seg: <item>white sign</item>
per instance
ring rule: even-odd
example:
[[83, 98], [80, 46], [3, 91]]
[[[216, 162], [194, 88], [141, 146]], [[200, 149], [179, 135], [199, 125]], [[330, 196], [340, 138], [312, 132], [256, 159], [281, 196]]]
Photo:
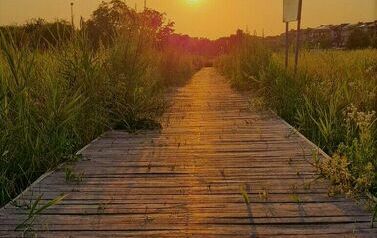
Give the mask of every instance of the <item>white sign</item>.
[[283, 21], [286, 22], [298, 21], [299, 9], [299, 0], [283, 0]]

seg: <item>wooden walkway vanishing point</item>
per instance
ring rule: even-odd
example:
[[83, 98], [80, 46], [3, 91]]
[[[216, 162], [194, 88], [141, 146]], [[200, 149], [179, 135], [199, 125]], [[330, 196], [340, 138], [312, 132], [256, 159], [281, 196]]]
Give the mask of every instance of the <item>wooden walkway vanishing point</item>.
[[[40, 179], [18, 198], [17, 203], [21, 204], [37, 198], [42, 193], [42, 202], [46, 202], [62, 194], [68, 195], [62, 202], [46, 210], [36, 218], [32, 227], [37, 237], [200, 237], [208, 238], [219, 237], [377, 237], [377, 231], [371, 228], [370, 215], [353, 201], [340, 196], [328, 197], [328, 184], [323, 181], [314, 181], [318, 176], [315, 169], [310, 164], [314, 147], [311, 143], [296, 132], [283, 121], [270, 113], [253, 112], [248, 110], [247, 98], [234, 91], [213, 68], [205, 68], [196, 74], [189, 83], [173, 95], [173, 105], [164, 116], [162, 131], [145, 132], [134, 135], [119, 131], [109, 131], [92, 143], [82, 151], [83, 159], [73, 166], [75, 173], [84, 176], [79, 184], [66, 182], [63, 168]], [[0, 211], [0, 237], [21, 237], [22, 233], [13, 231], [26, 217], [27, 210], [16, 208], [10, 203]]]

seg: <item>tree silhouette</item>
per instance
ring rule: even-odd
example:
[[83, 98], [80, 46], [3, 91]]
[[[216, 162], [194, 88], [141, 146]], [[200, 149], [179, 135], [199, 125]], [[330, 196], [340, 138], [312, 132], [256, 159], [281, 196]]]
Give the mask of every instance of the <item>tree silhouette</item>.
[[347, 43], [347, 48], [350, 49], [355, 49], [366, 48], [370, 46], [371, 41], [370, 37], [368, 33], [360, 29], [355, 29], [350, 35], [348, 40]]

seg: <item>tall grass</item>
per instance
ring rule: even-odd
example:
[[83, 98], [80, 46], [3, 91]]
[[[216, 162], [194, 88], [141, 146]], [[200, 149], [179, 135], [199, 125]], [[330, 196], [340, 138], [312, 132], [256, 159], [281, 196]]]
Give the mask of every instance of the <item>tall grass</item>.
[[[349, 174], [349, 178], [343, 178], [337, 182], [342, 192], [355, 191], [377, 193], [377, 128], [376, 124], [377, 98], [377, 50], [341, 51], [329, 50], [325, 51], [311, 50], [304, 50], [300, 56], [299, 73], [295, 75], [292, 68], [285, 70], [284, 63], [284, 54], [280, 52], [272, 52], [260, 43], [249, 40], [245, 40], [243, 44], [230, 54], [221, 57], [217, 63], [217, 67], [224, 73], [238, 89], [251, 89], [252, 97], [253, 106], [266, 106], [272, 108], [276, 112], [331, 155], [336, 163], [328, 164], [327, 171], [329, 176], [342, 177], [340, 170]], [[293, 65], [293, 59], [290, 59], [290, 65]], [[344, 163], [337, 163], [340, 161], [347, 161]], [[341, 166], [341, 168], [334, 168], [334, 166]]]
[[144, 128], [152, 128], [156, 126], [155, 120], [166, 108], [165, 90], [168, 86], [180, 83], [189, 78], [193, 72], [193, 56], [179, 54], [173, 50], [166, 52], [156, 49], [143, 30], [135, 29], [126, 33], [120, 33], [110, 46], [94, 49], [84, 31], [79, 33], [68, 42], [61, 45], [42, 50], [26, 45], [18, 46], [8, 32], [0, 32], [0, 47], [0, 205], [4, 204], [19, 193], [44, 172], [53, 168], [64, 160], [68, 160], [75, 151], [109, 128], [119, 128], [131, 131]]

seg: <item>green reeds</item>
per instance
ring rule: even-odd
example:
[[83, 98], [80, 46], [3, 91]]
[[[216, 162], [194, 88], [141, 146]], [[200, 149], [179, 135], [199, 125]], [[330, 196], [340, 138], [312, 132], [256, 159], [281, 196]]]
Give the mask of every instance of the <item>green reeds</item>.
[[[153, 39], [148, 39], [148, 35], [140, 27], [119, 34], [111, 45], [94, 49], [85, 31], [77, 32], [71, 39], [47, 48], [30, 47], [25, 43], [21, 45], [14, 43], [12, 33], [0, 32], [0, 206], [4, 204], [17, 195], [43, 173], [54, 168], [60, 163], [65, 161], [80, 148], [109, 128], [118, 128], [130, 131], [155, 128], [159, 126], [155, 119], [162, 114], [167, 105], [163, 94], [167, 87], [181, 82], [192, 74], [193, 57], [174, 52], [178, 60], [173, 62], [161, 62], [160, 59], [169, 57], [170, 53], [158, 49], [153, 46]], [[165, 72], [167, 68], [172, 70]]]
[[[273, 110], [331, 155], [333, 156], [333, 160], [344, 158], [348, 161], [345, 169], [349, 171], [352, 177], [350, 184], [346, 185], [353, 190], [360, 192], [368, 191], [375, 195], [377, 194], [377, 127], [376, 123], [377, 99], [377, 51], [372, 49], [353, 51], [323, 50], [303, 50], [300, 57], [299, 73], [295, 75], [292, 68], [285, 69], [283, 52], [272, 52], [260, 43], [246, 39], [246, 43], [241, 44], [237, 49], [228, 55], [221, 57], [217, 63], [217, 67], [224, 73], [237, 88], [251, 90], [252, 97], [263, 101], [262, 105], [265, 105]], [[336, 169], [329, 168], [329, 171], [341, 171]], [[290, 59], [291, 64], [294, 59]], [[332, 174], [336, 177], [340, 175]]]

